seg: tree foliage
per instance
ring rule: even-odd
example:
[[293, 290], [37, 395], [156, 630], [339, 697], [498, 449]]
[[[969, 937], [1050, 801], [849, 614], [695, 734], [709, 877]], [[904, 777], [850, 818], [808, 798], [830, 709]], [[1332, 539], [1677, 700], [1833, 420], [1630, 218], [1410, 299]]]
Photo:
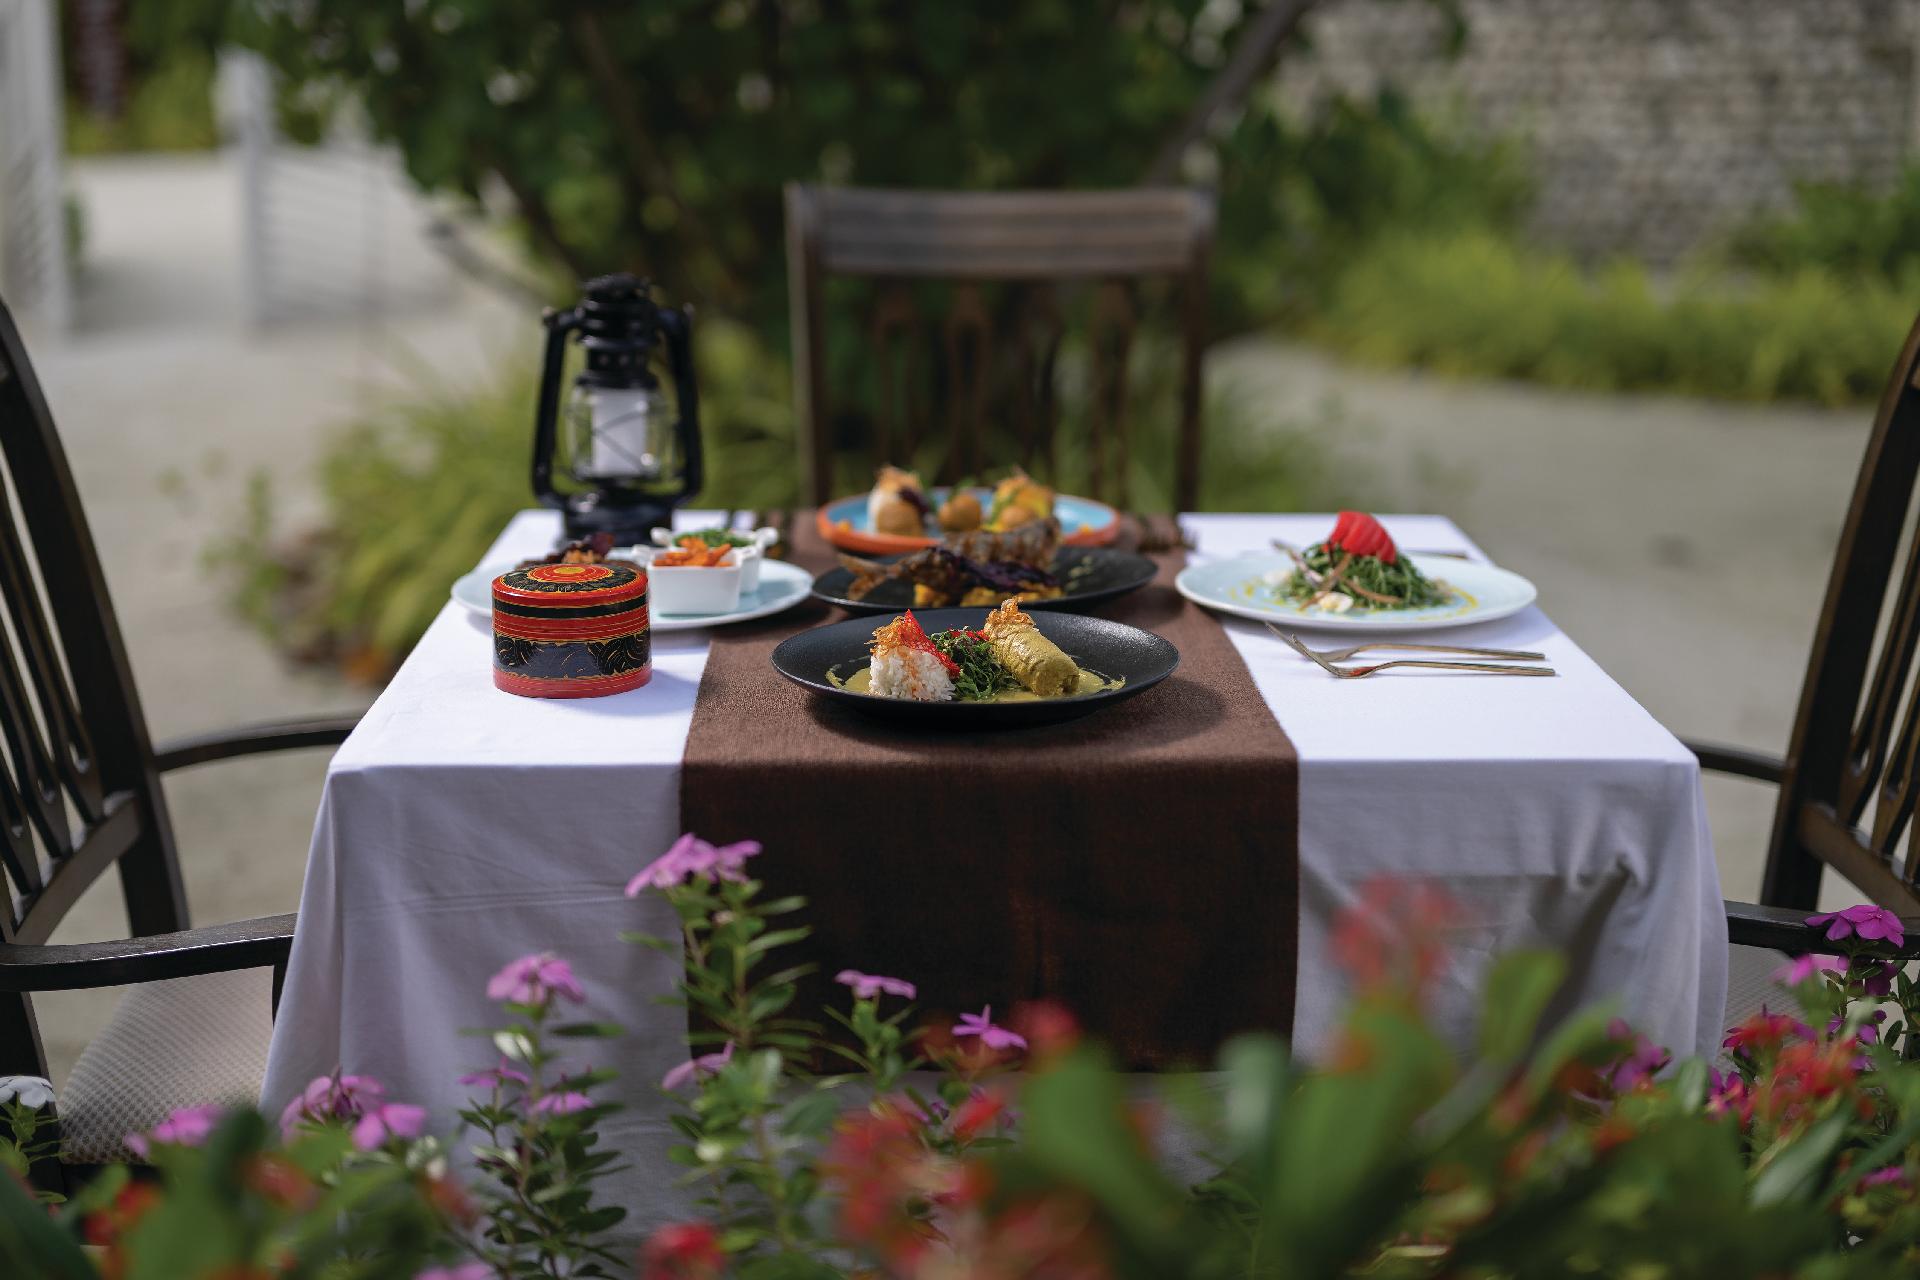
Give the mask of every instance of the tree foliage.
[[[790, 180], [948, 188], [1087, 187], [1136, 183], [1227, 57], [1254, 7], [1208, 5], [1201, 0], [982, 0], [961, 5], [945, 0], [664, 0], [621, 6], [570, 0], [330, 0], [325, 4], [270, 0], [240, 22], [240, 37], [262, 50], [291, 85], [339, 88], [361, 103], [376, 133], [399, 144], [413, 178], [428, 189], [510, 198], [539, 252], [577, 277], [621, 268], [651, 274], [672, 294], [728, 309], [765, 332], [780, 328], [785, 295], [781, 184]], [[1237, 137], [1270, 110], [1259, 104], [1238, 114], [1217, 144], [1230, 164]], [[1269, 201], [1271, 183], [1235, 183]], [[1270, 146], [1249, 159], [1271, 165]]]

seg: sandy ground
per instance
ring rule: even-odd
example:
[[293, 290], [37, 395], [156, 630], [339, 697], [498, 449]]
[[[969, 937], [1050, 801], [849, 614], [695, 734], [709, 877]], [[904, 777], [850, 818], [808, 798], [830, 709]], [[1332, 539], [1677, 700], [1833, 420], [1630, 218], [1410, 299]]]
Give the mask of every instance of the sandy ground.
[[[1784, 743], [1826, 572], [1870, 413], [1728, 406], [1672, 399], [1582, 396], [1355, 371], [1303, 350], [1243, 341], [1222, 352], [1212, 371], [1268, 402], [1273, 419], [1340, 422], [1323, 436], [1380, 510], [1446, 510], [1501, 561], [1535, 579], [1547, 609], [1675, 733], [1776, 750]], [[370, 694], [319, 674], [289, 672], [256, 636], [233, 623], [201, 561], [206, 544], [231, 528], [245, 476], [258, 467], [271, 473], [291, 519], [314, 508], [310, 466], [323, 430], [407, 379], [413, 362], [455, 378], [538, 341], [529, 315], [449, 279], [431, 305], [354, 314], [256, 333], [243, 318], [238, 180], [223, 160], [192, 159], [90, 161], [73, 174], [91, 225], [75, 335], [34, 341], [36, 361], [80, 481], [156, 738], [278, 715], [356, 709]], [[189, 771], [168, 784], [196, 918], [201, 923], [294, 909], [325, 755], [310, 754]], [[1770, 798], [1741, 783], [1708, 784], [1725, 888], [1753, 894]], [[113, 993], [77, 993], [37, 1002], [58, 1077], [108, 1014]], [[59, 936], [72, 940], [125, 933], [113, 883], [87, 898]], [[402, 219], [388, 252], [426, 254]]]

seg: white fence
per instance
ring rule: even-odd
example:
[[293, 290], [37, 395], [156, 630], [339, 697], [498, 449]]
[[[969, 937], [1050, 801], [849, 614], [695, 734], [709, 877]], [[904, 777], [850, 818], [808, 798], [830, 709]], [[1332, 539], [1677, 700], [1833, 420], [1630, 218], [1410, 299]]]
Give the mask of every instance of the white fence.
[[0, 0], [0, 293], [23, 320], [49, 331], [65, 331], [72, 321], [72, 297], [67, 250], [61, 158], [63, 150], [59, 51], [52, 0]]
[[399, 313], [444, 299], [450, 293], [451, 271], [430, 247], [426, 234], [431, 210], [409, 186], [396, 153], [365, 141], [364, 131], [345, 122], [317, 147], [290, 145], [276, 131], [271, 72], [254, 54], [230, 53], [222, 58], [220, 96], [225, 132], [239, 146], [249, 312], [257, 325], [323, 317], [371, 318]]

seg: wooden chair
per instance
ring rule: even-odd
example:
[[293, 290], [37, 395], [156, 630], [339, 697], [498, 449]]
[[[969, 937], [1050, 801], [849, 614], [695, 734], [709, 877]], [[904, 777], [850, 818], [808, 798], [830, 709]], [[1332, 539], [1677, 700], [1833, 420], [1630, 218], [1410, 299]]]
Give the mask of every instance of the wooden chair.
[[[950, 443], [938, 480], [952, 480], [1016, 460], [984, 455], [982, 443], [990, 423], [1013, 429], [1022, 464], [1049, 478], [1058, 473], [1055, 373], [1067, 319], [1058, 284], [1088, 286], [1092, 291], [1087, 328], [1091, 495], [1122, 505], [1127, 501], [1127, 378], [1138, 322], [1139, 282], [1169, 279], [1178, 298], [1182, 361], [1173, 496], [1177, 510], [1193, 510], [1198, 501], [1208, 258], [1216, 213], [1210, 192], [1175, 188], [1066, 192], [974, 193], [789, 186], [785, 189], [790, 311], [805, 498], [817, 507], [833, 497], [834, 410], [828, 387], [826, 286], [830, 277], [866, 277], [878, 282], [862, 358], [879, 383], [873, 412], [874, 462], [909, 462], [932, 416], [943, 419]], [[911, 281], [953, 281], [946, 314], [930, 329]], [[917, 376], [923, 359], [938, 367], [938, 406], [929, 411]], [[991, 303], [982, 284], [1007, 282], [1006, 293]]]
[[[1818, 939], [1802, 922], [1817, 905], [1822, 870], [1831, 865], [1871, 900], [1903, 916], [1920, 916], [1920, 860], [1905, 850], [1920, 786], [1920, 591], [1920, 532], [1909, 521], [1920, 469], [1920, 322], [1916, 320], [1891, 374], [1869, 439], [1833, 565], [1785, 757], [1690, 742], [1703, 767], [1779, 787], [1759, 904], [1728, 903], [1729, 935], [1735, 947], [1800, 952], [1819, 948]], [[1738, 951], [1729, 1016], [1755, 1000], [1755, 980], [1740, 981]], [[1920, 934], [1920, 921], [1911, 921], [1910, 941]]]
[[[210, 1101], [252, 1102], [293, 931], [292, 914], [192, 929], [160, 776], [172, 769], [273, 750], [338, 744], [353, 727], [351, 718], [272, 724], [152, 746], [101, 567], [60, 440], [11, 316], [0, 303], [0, 587], [6, 610], [0, 629], [0, 927], [0, 1076], [46, 1076], [48, 1067], [30, 999], [33, 992], [131, 984], [107, 1030], [87, 1047], [57, 1105], [67, 1166], [43, 1161], [35, 1177], [57, 1186], [84, 1166], [121, 1158], [121, 1135], [156, 1123], [175, 1107]], [[133, 937], [118, 941], [48, 944], [47, 939], [85, 889], [110, 868], [118, 872]], [[186, 1060], [159, 1061], [170, 1041]]]

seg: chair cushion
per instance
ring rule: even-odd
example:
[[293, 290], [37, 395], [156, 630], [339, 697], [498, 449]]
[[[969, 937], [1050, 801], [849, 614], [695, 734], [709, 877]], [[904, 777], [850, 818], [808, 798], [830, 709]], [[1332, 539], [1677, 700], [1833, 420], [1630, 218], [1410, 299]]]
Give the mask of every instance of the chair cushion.
[[264, 968], [139, 984], [126, 990], [105, 1030], [84, 1048], [56, 1102], [63, 1138], [62, 1160], [79, 1165], [134, 1161], [122, 1142], [127, 1133], [150, 1130], [177, 1108], [210, 1103], [231, 1107], [256, 1106], [265, 1070], [271, 1026], [271, 971]]
[[[1722, 1028], [1733, 1028], [1765, 1008], [1774, 1012], [1787, 1012], [1799, 1017], [1799, 1007], [1790, 989], [1780, 984], [1774, 975], [1791, 960], [1786, 954], [1775, 950], [1734, 945], [1729, 947], [1729, 969], [1727, 1002]], [[1721, 1062], [1728, 1061], [1722, 1053]]]

